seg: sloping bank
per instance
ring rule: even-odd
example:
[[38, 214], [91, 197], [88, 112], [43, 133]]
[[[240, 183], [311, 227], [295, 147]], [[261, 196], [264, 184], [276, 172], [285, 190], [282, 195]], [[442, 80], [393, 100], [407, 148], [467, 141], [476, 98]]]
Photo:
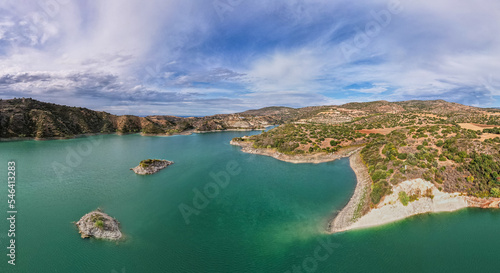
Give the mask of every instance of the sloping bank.
[[[500, 198], [481, 199], [472, 197], [464, 196], [460, 193], [446, 193], [438, 190], [435, 185], [422, 179], [411, 180], [405, 181], [393, 187], [393, 193], [385, 197], [378, 206], [372, 209], [358, 219], [353, 209], [356, 205], [366, 201], [356, 196], [356, 191], [351, 201], [338, 215], [331, 224], [330, 232], [335, 233], [355, 229], [372, 227], [386, 224], [401, 220], [415, 215], [427, 213], [450, 212], [462, 209], [468, 207], [493, 208], [499, 208]], [[399, 193], [403, 191], [406, 193], [419, 192], [431, 192], [430, 197], [420, 196], [417, 201], [409, 202], [405, 207], [399, 198]], [[362, 181], [358, 181], [357, 189], [364, 189], [371, 184], [368, 176], [367, 182]]]
[[359, 150], [350, 157], [350, 165], [356, 175], [357, 183], [354, 193], [347, 205], [342, 209], [329, 225], [330, 232], [340, 232], [349, 229], [362, 215], [367, 209], [368, 204], [367, 199], [368, 201], [371, 185], [371, 179], [366, 166], [361, 159]]

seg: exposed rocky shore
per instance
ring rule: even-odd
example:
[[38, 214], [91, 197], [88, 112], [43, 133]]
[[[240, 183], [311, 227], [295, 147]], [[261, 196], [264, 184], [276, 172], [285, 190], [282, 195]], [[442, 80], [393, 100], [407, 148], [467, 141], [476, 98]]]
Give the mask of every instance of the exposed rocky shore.
[[260, 148], [254, 148], [252, 141], [237, 141], [231, 140], [230, 145], [241, 146], [241, 151], [246, 153], [262, 155], [269, 156], [279, 160], [291, 163], [321, 163], [333, 161], [341, 158], [348, 157], [357, 152], [362, 148], [359, 147], [347, 147], [343, 148], [336, 152], [332, 153], [325, 153], [305, 154], [289, 155], [279, 152], [274, 149]]
[[362, 216], [364, 212], [368, 209], [368, 198], [371, 184], [371, 180], [367, 169], [361, 158], [359, 150], [350, 157], [350, 165], [356, 175], [357, 183], [354, 193], [347, 205], [343, 208], [335, 218], [329, 225], [329, 229], [331, 233], [342, 231], [354, 224], [358, 218]]
[[78, 228], [82, 238], [88, 238], [92, 237], [100, 239], [117, 240], [122, 239], [122, 234], [119, 228], [119, 222], [115, 219], [103, 212], [98, 209], [87, 214], [82, 217], [76, 224]]
[[149, 159], [141, 161], [139, 165], [133, 168], [131, 168], [136, 174], [143, 175], [148, 175], [156, 173], [174, 163], [174, 162], [166, 160], [152, 159]]

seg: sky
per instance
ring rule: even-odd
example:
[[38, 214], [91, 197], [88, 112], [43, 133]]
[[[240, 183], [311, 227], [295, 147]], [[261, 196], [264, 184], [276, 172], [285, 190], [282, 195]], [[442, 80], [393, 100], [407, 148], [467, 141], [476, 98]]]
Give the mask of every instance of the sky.
[[230, 113], [270, 106], [302, 107], [316, 105], [338, 105], [343, 103], [382, 100], [390, 101], [439, 99], [482, 107], [500, 107], [500, 0], [438, 0], [428, 1], [406, 0], [251, 0], [117, 0], [95, 1], [65, 0], [0, 0], [0, 98], [29, 97], [44, 101], [105, 111], [117, 114], [209, 115], [219, 113]]

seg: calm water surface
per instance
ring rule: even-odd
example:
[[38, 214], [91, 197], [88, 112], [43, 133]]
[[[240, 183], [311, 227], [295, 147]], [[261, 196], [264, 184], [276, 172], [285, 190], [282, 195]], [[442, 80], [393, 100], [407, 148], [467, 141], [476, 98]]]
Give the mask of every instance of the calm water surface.
[[[0, 272], [288, 272], [405, 272], [499, 272], [500, 238], [500, 211], [469, 209], [453, 213], [417, 216], [394, 224], [376, 228], [331, 235], [324, 233], [328, 219], [348, 201], [354, 189], [355, 177], [347, 159], [323, 164], [290, 164], [267, 157], [245, 154], [229, 144], [231, 138], [246, 135], [250, 132], [225, 132], [171, 137], [153, 137], [108, 135], [67, 140], [7, 142], [0, 144], [0, 211], [4, 216], [0, 226]], [[127, 240], [118, 243], [89, 239], [81, 239], [73, 223], [86, 213], [99, 207], [119, 220]], [[7, 265], [7, 163], [11, 159], [17, 163], [17, 249], [16, 266]], [[175, 161], [174, 165], [152, 176], [137, 176], [129, 169], [145, 158], [162, 158]], [[198, 191], [203, 192], [207, 185], [212, 198], [203, 204], [186, 221], [179, 209], [181, 203], [194, 208], [193, 199]], [[214, 187], [214, 175], [228, 179], [226, 188]], [[234, 174], [225, 176], [228, 165]]]

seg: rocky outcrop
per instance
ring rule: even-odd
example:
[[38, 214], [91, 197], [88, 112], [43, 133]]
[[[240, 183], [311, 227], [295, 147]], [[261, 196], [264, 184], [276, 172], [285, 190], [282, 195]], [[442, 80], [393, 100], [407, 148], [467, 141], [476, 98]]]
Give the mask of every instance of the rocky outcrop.
[[66, 138], [87, 134], [108, 133], [117, 133], [121, 134], [140, 133], [147, 135], [169, 135], [182, 133], [188, 131], [202, 132], [207, 131], [221, 131], [231, 129], [261, 129], [271, 124], [277, 124], [283, 117], [270, 115], [265, 112], [256, 111], [251, 113], [226, 114], [203, 117], [191, 117], [187, 118], [168, 116], [152, 116], [142, 117], [130, 115], [119, 116], [111, 114], [78, 107], [72, 107], [42, 102], [24, 97], [23, 99], [0, 100], [0, 139], [30, 138], [41, 139]]
[[148, 175], [156, 173], [174, 163], [174, 162], [166, 160], [151, 159], [147, 159], [140, 162], [140, 164], [134, 168], [130, 168], [137, 174], [142, 175]]
[[122, 239], [122, 234], [119, 228], [119, 222], [115, 219], [103, 212], [98, 209], [87, 214], [82, 217], [76, 224], [78, 228], [82, 238], [88, 238], [92, 237], [100, 239], [117, 240]]
[[488, 208], [500, 208], [500, 198], [484, 198], [468, 197], [468, 203], [469, 207]]

